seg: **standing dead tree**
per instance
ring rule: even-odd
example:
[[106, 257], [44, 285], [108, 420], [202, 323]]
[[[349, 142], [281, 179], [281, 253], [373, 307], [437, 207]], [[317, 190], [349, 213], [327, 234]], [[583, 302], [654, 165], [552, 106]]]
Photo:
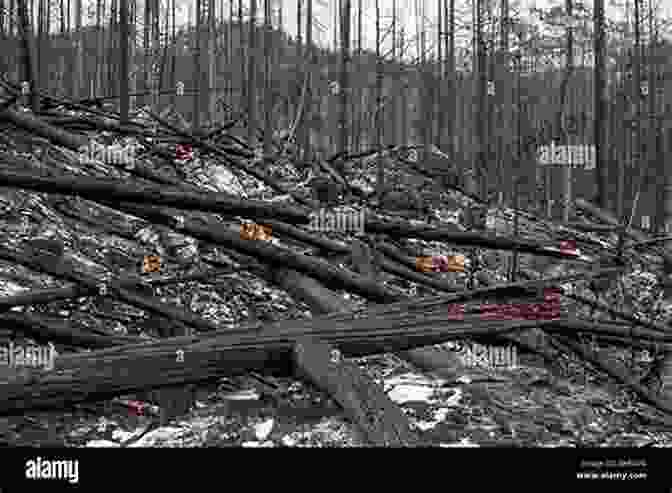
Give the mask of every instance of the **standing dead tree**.
[[129, 43], [131, 40], [129, 38], [129, 9], [128, 0], [120, 0], [120, 60], [121, 66], [119, 82], [120, 109], [121, 125], [129, 123]]
[[248, 41], [248, 70], [247, 91], [248, 131], [248, 144], [253, 148], [255, 148], [257, 128], [257, 106], [256, 79], [257, 67], [256, 63], [257, 57], [257, 35], [256, 31], [257, 9], [257, 0], [250, 0], [249, 38]]
[[594, 88], [593, 92], [594, 98], [594, 136], [597, 191], [596, 202], [603, 208], [608, 209], [607, 186], [608, 188], [606, 133], [606, 102], [605, 59], [604, 0], [594, 0]]
[[30, 18], [27, 4], [28, 0], [17, 0], [19, 23], [21, 30], [21, 38], [23, 47], [24, 63], [24, 79], [28, 84], [28, 88], [30, 92], [30, 102], [33, 113], [38, 113], [40, 109], [40, 105], [38, 81], [39, 77], [38, 72], [37, 52], [35, 39], [33, 34], [32, 23]]
[[341, 64], [339, 89], [340, 101], [339, 138], [338, 152], [344, 155], [348, 152], [348, 104], [349, 82], [348, 78], [350, 53], [351, 0], [341, 0], [341, 6], [340, 19], [341, 25], [340, 29], [341, 39], [340, 47], [341, 51]]

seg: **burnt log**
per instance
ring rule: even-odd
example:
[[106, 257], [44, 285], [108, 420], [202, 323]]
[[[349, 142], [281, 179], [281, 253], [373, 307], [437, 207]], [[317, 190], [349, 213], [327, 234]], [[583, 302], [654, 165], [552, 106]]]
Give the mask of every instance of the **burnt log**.
[[90, 275], [77, 272], [69, 260], [65, 259], [58, 265], [49, 264], [39, 257], [22, 254], [0, 247], [0, 259], [38, 269], [51, 275], [60, 278], [82, 285], [88, 290], [100, 293], [103, 288], [107, 291], [104, 295], [109, 295], [137, 307], [162, 316], [185, 323], [200, 330], [217, 330], [218, 326], [187, 310], [169, 305], [152, 296], [144, 296], [125, 288], [118, 279], [98, 280]]
[[465, 316], [464, 321], [448, 320], [445, 301], [431, 300], [414, 300], [413, 304], [400, 303], [369, 311], [366, 318], [356, 314], [337, 314], [310, 320], [290, 320], [264, 325], [252, 324], [235, 331], [221, 330], [203, 337], [186, 336], [56, 357], [55, 371], [39, 372], [11, 381], [0, 381], [0, 415], [19, 414], [27, 410], [60, 407], [80, 402], [100, 400], [147, 389], [166, 387], [255, 371], [289, 376], [293, 374], [293, 350], [297, 342], [306, 338], [317, 338], [338, 348], [345, 357], [361, 356], [384, 352], [396, 352], [467, 337], [499, 334], [548, 324], [553, 321], [528, 321], [482, 320], [476, 316]]
[[49, 317], [32, 313], [24, 313], [11, 312], [0, 315], [0, 327], [17, 332], [21, 332], [35, 341], [46, 343], [53, 342], [69, 346], [98, 349], [143, 342], [145, 340], [134, 336], [104, 335], [89, 333], [73, 327], [65, 320], [61, 318]]
[[297, 342], [294, 349], [294, 356], [298, 375], [308, 379], [320, 388], [328, 392], [336, 402], [348, 411], [363, 432], [368, 442], [376, 446], [390, 446], [397, 447], [418, 445], [418, 440], [410, 427], [410, 423], [399, 407], [394, 404], [380, 386], [372, 381], [357, 365], [340, 359], [340, 354], [329, 344], [317, 340], [305, 339]]
[[131, 184], [119, 180], [103, 179], [77, 175], [61, 176], [48, 176], [44, 174], [21, 172], [14, 172], [4, 169], [0, 169], [0, 185], [18, 188], [23, 188], [40, 192], [84, 197], [95, 202], [101, 202], [101, 199], [145, 203], [174, 207], [180, 209], [236, 215], [253, 218], [273, 218], [295, 223], [308, 223], [309, 219], [306, 211], [293, 207], [270, 204], [266, 202], [235, 199], [225, 194], [209, 192], [193, 193], [176, 188], [172, 189], [139, 183]]
[[411, 237], [418, 238], [428, 241], [442, 241], [458, 245], [503, 250], [516, 250], [521, 253], [528, 253], [560, 259], [586, 263], [587, 261], [576, 254], [558, 249], [556, 244], [548, 242], [541, 243], [483, 233], [467, 232], [460, 231], [458, 225], [444, 224], [439, 227], [431, 227], [427, 225], [413, 225], [406, 221], [384, 219], [369, 214], [366, 221], [366, 228], [367, 232], [379, 234], [387, 234], [394, 237]]
[[[338, 268], [327, 262], [305, 255], [297, 254], [290, 250], [279, 248], [262, 240], [253, 240], [241, 238], [240, 231], [230, 230], [222, 230], [222, 225], [212, 222], [206, 226], [186, 218], [178, 231], [208, 242], [219, 244], [257, 258], [278, 267], [290, 267], [318, 279], [326, 285], [338, 289], [346, 289], [357, 294], [383, 302], [391, 302], [404, 298], [403, 293], [384, 287], [375, 281]], [[136, 216], [171, 227], [175, 225], [173, 217], [160, 208], [123, 203], [115, 206]]]

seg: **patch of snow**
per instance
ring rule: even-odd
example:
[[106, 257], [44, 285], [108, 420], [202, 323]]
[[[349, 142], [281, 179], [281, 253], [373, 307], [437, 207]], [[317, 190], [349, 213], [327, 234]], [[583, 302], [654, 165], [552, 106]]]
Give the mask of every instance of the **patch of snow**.
[[470, 441], [469, 438], [464, 438], [459, 441], [460, 442], [446, 443], [442, 443], [438, 446], [448, 448], [454, 448], [475, 447], [479, 447], [481, 446], [477, 444]]
[[249, 389], [236, 392], [231, 392], [223, 395], [222, 398], [226, 400], [234, 400], [238, 401], [249, 400], [258, 400], [260, 397], [258, 393], [253, 389]]
[[281, 443], [285, 446], [289, 447], [294, 446], [297, 444], [297, 440], [288, 435], [281, 437]]
[[130, 439], [142, 433], [143, 431], [141, 428], [133, 432], [129, 432], [119, 429], [112, 432], [112, 437], [113, 439], [120, 442], [125, 442]]
[[[25, 291], [30, 291], [19, 285], [14, 283], [10, 281], [3, 281], [0, 285], [0, 293], [4, 296], [11, 296], [19, 293]], [[12, 308], [17, 308], [16, 306]]]
[[92, 448], [103, 448], [107, 447], [114, 448], [120, 448], [121, 446], [120, 444], [112, 441], [106, 440], [94, 440], [92, 441], [87, 443], [85, 447]]
[[274, 426], [274, 420], [272, 418], [255, 425], [255, 434], [256, 438], [260, 441], [264, 441], [270, 434]]
[[230, 193], [247, 199], [247, 194], [244, 188], [235, 174], [234, 174], [224, 166], [215, 166], [210, 169], [207, 175], [209, 175], [213, 185], [220, 191]]
[[173, 427], [160, 427], [148, 433], [136, 442], [129, 445], [129, 447], [149, 447], [153, 446], [158, 442], [170, 440], [174, 440], [185, 431], [181, 428]]
[[271, 448], [275, 446], [273, 442], [269, 441], [261, 442], [249, 441], [241, 443], [241, 446], [247, 448]]
[[388, 395], [393, 401], [402, 404], [406, 402], [419, 401], [423, 401], [428, 402], [433, 395], [435, 390], [436, 383], [430, 379], [424, 376], [408, 373], [395, 377], [391, 378], [385, 381], [385, 388], [391, 388]]

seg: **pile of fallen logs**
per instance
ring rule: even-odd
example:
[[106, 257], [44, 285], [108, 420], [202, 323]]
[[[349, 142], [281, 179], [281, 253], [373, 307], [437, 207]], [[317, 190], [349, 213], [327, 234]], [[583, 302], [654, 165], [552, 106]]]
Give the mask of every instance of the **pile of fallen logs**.
[[[383, 210], [367, 210], [359, 242], [371, 246], [357, 249], [334, 236], [307, 228], [323, 194], [309, 196], [279, 181], [258, 164], [281, 159], [259, 154], [228, 132], [228, 125], [198, 134], [147, 111], [160, 130], [153, 131], [136, 122], [123, 126], [116, 115], [42, 93], [49, 109], [37, 115], [17, 105], [18, 85], [1, 80], [0, 123], [5, 130], [0, 151], [0, 181], [8, 206], [5, 217], [17, 217], [27, 195], [16, 195], [15, 190], [27, 191], [34, 200], [28, 212], [57, 220], [59, 230], [87, 229], [137, 245], [139, 252], [157, 240], [146, 240], [141, 231], [154, 230], [198, 241], [199, 254], [191, 255], [166, 247], [162, 259], [180, 266], [185, 272], [150, 277], [140, 274], [132, 253], [121, 252], [116, 260], [98, 248], [86, 248], [75, 239], [54, 238], [36, 243], [25, 230], [3, 219], [2, 264], [49, 275], [63, 285], [37, 289], [29, 288], [0, 298], [0, 328], [34, 341], [57, 344], [61, 350], [52, 370], [0, 374], [0, 415], [19, 414], [35, 409], [50, 409], [158, 388], [158, 402], [189, 397], [181, 390], [188, 384], [252, 371], [303, 378], [332, 395], [373, 445], [413, 445], [419, 443], [405, 415], [363, 371], [345, 358], [392, 352], [422, 369], [441, 367], [443, 357], [430, 346], [464, 338], [494, 344], [511, 343], [555, 361], [558, 353], [572, 352], [632, 388], [642, 398], [665, 412], [672, 412], [671, 393], [659, 393], [629, 376], [628, 371], [581, 343], [580, 333], [596, 334], [604, 342], [669, 349], [672, 337], [666, 325], [582, 294], [577, 286], [620, 277], [630, 268], [615, 245], [582, 230], [580, 226], [547, 224], [527, 213], [519, 216], [540, 226], [540, 240], [479, 230], [465, 231], [455, 223], [411, 221], [388, 217]], [[206, 281], [242, 269], [278, 287], [309, 307], [315, 318], [241, 324], [232, 328], [156, 294], [159, 287], [197, 280]], [[154, 317], [162, 328], [158, 335], [114, 333], [72, 323], [55, 309], [36, 311], [25, 307], [84, 303], [86, 299], [116, 300], [144, 315], [123, 320], [127, 325]], [[179, 174], [183, 163], [175, 151], [176, 145], [191, 145], [200, 160], [209, 160], [280, 195], [283, 201], [242, 198], [226, 191], [205, 191]], [[459, 283], [462, 278], [418, 272], [416, 259], [406, 246], [405, 239], [446, 244], [471, 256], [469, 290]], [[475, 265], [480, 250], [513, 252], [515, 256], [543, 258], [572, 270], [549, 278], [522, 268], [523, 281], [501, 282]], [[484, 316], [484, 302], [523, 303], [543, 300], [544, 289], [561, 289], [563, 300], [554, 316], [535, 319]], [[101, 157], [88, 159], [85, 165], [76, 160], [101, 135], [132, 136], [143, 151], [135, 154], [132, 163]], [[627, 321], [628, 325], [579, 318], [575, 308], [584, 305]], [[271, 230], [273, 241], [252, 240], [242, 235], [241, 225], [251, 221]], [[354, 188], [328, 161], [314, 164], [343, 187]], [[400, 279], [421, 287], [434, 296], [412, 297], [391, 281]], [[585, 202], [577, 204], [598, 220], [616, 226], [606, 213]], [[658, 247], [641, 233], [625, 229], [625, 233], [653, 252]], [[558, 240], [571, 233], [583, 253], [558, 247]], [[344, 290], [372, 303], [365, 309], [337, 293]], [[453, 305], [464, 306], [459, 318], [448, 316]], [[484, 207], [477, 197], [468, 196], [470, 207]], [[9, 145], [30, 150], [29, 158]], [[16, 279], [7, 267], [1, 276]], [[201, 253], [216, 248], [218, 257]], [[350, 192], [350, 200], [367, 195]]]

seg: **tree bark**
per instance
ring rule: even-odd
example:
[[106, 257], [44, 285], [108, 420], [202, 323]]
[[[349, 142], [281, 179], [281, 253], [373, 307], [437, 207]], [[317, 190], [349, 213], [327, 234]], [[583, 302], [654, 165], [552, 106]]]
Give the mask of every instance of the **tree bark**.
[[594, 104], [595, 110], [593, 126], [595, 151], [595, 173], [597, 188], [596, 202], [604, 209], [610, 208], [607, 194], [608, 182], [607, 167], [608, 163], [607, 158], [606, 125], [605, 64], [604, 0], [594, 0], [594, 60], [595, 64], [594, 71]]
[[21, 38], [23, 47], [24, 63], [24, 80], [29, 83], [30, 97], [30, 103], [33, 113], [36, 114], [40, 111], [40, 103], [39, 94], [40, 88], [38, 85], [39, 77], [36, 44], [32, 29], [32, 23], [29, 14], [27, 4], [28, 0], [16, 0], [18, 9], [19, 25], [21, 29]]
[[[129, 21], [128, 0], [120, 0], [120, 63], [121, 65], [119, 83], [120, 105], [120, 121], [122, 125], [129, 123], [129, 82], [128, 78], [130, 73], [129, 66], [129, 44], [130, 38]], [[76, 93], [78, 97], [80, 93]]]
[[269, 156], [272, 151], [273, 125], [272, 123], [274, 103], [273, 99], [272, 82], [272, 31], [271, 8], [270, 0], [264, 0], [264, 62], [265, 66], [264, 77], [264, 153]]
[[489, 320], [474, 325], [476, 318], [466, 317], [464, 322], [447, 321], [445, 304], [424, 303], [413, 300], [417, 310], [412, 307], [392, 305], [370, 313], [376, 320], [376, 328], [371, 329], [371, 319], [347, 314], [302, 321], [293, 320], [261, 326], [256, 324], [242, 328], [235, 333], [219, 331], [204, 339], [188, 336], [58, 357], [55, 362], [55, 370], [0, 381], [0, 415], [20, 414], [30, 409], [44, 409], [67, 406], [80, 402], [100, 400], [145, 389], [167, 387], [252, 371], [289, 375], [293, 373], [293, 349], [298, 341], [313, 337], [334, 345], [348, 358], [384, 352], [405, 350], [467, 337], [500, 334], [523, 328], [549, 325], [553, 321], [511, 321]]
[[257, 121], [256, 77], [257, 68], [256, 64], [257, 36], [256, 32], [257, 0], [250, 0], [249, 42], [248, 43], [249, 48], [248, 57], [248, 82], [247, 86], [248, 90], [247, 94], [248, 124], [248, 144], [254, 149], [256, 145]]

